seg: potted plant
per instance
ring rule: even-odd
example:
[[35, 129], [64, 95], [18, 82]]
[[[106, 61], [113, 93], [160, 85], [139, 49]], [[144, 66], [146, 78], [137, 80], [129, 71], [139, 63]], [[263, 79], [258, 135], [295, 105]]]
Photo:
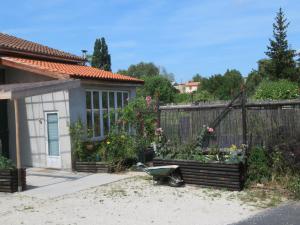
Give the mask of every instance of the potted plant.
[[[15, 166], [12, 161], [3, 156], [0, 155], [0, 192], [16, 192], [18, 189], [18, 172]], [[21, 173], [22, 189], [24, 190], [26, 187], [26, 172], [24, 168], [21, 169]]]

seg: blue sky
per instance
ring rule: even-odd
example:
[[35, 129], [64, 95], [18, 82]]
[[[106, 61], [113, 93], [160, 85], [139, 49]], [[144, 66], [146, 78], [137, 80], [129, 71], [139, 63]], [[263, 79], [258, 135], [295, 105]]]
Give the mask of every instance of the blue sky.
[[168, 72], [174, 73], [177, 82], [189, 80], [196, 72], [206, 76], [218, 73], [223, 73], [228, 69], [239, 69], [245, 77], [256, 65], [256, 61], [263, 57], [268, 43], [268, 39], [272, 34], [272, 25], [277, 9], [282, 7], [291, 23], [288, 32], [289, 42], [294, 49], [300, 50], [300, 0], [186, 0], [182, 1], [170, 0], [99, 0], [95, 1], [59, 0], [24, 0], [20, 1], [1, 1], [1, 18], [0, 23], [1, 31], [13, 35], [77, 54], [81, 54], [81, 49], [87, 49], [91, 54], [96, 37], [105, 37], [107, 41], [112, 58], [112, 70], [125, 69], [130, 65], [141, 61], [154, 63], [165, 67]]

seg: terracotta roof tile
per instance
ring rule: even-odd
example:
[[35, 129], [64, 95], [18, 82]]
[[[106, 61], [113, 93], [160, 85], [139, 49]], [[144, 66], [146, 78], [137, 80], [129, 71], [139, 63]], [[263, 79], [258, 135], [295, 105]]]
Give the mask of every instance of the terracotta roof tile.
[[117, 74], [88, 66], [79, 65], [75, 64], [67, 64], [61, 63], [36, 60], [20, 58], [10, 57], [1, 57], [2, 64], [5, 65], [9, 62], [24, 66], [24, 68], [42, 70], [42, 71], [52, 73], [64, 75], [69, 75], [70, 77], [85, 78], [98, 79], [103, 80], [118, 81], [138, 83], [144, 83], [144, 81], [133, 77]]
[[85, 61], [82, 57], [62, 51], [43, 45], [29, 41], [9, 35], [0, 32], [0, 47], [10, 50], [15, 51], [26, 53], [31, 53], [38, 54], [46, 56], [58, 57], [58, 58], [71, 60], [80, 61]]

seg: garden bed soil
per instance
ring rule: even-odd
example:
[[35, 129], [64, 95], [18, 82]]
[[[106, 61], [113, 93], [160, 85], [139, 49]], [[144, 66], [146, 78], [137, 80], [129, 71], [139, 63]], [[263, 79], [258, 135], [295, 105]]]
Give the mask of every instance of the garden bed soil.
[[[18, 176], [17, 169], [0, 169], [0, 192], [7, 192], [12, 193], [18, 191]], [[26, 169], [24, 168], [21, 169], [21, 174], [22, 190], [25, 190], [26, 188]]]
[[106, 173], [111, 172], [111, 170], [108, 165], [107, 163], [103, 162], [76, 162], [75, 165], [75, 169], [77, 172], [81, 172], [98, 173]]
[[242, 163], [238, 164], [216, 163], [202, 163], [197, 161], [187, 160], [170, 160], [154, 158], [153, 165], [156, 166], [175, 165], [179, 165], [181, 174], [183, 179], [185, 183], [190, 184], [199, 185], [207, 187], [225, 188], [229, 190], [238, 191], [242, 190], [244, 182], [244, 167]]

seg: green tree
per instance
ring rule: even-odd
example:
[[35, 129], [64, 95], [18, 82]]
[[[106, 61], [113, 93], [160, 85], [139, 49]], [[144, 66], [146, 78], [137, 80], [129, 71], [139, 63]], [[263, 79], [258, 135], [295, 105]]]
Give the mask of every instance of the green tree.
[[192, 80], [195, 82], [200, 82], [200, 83], [204, 80], [202, 79], [206, 79], [204, 77], [197, 73], [197, 74], [193, 76]]
[[270, 57], [271, 61], [271, 66], [268, 71], [271, 79], [290, 79], [292, 82], [298, 79], [296, 75], [296, 64], [294, 58], [296, 54], [295, 50], [290, 49], [287, 38], [287, 29], [289, 25], [281, 8], [280, 8], [275, 19], [275, 23], [273, 23], [273, 35], [274, 39], [270, 39], [270, 44], [267, 49], [266, 55]]
[[249, 96], [253, 95], [253, 94], [260, 83], [263, 79], [259, 71], [255, 70], [252, 70], [248, 75], [247, 79], [246, 80], [245, 86], [247, 91], [247, 95]]
[[166, 78], [162, 76], [145, 76], [141, 78], [145, 81], [145, 82], [143, 87], [138, 89], [138, 95], [146, 97], [147, 96], [152, 96], [150, 97], [154, 98], [159, 95], [159, 100], [164, 103], [168, 103], [173, 102], [175, 96], [177, 92], [177, 91], [172, 85], [170, 81]]
[[240, 90], [242, 84], [244, 83], [243, 78], [241, 74], [238, 70], [227, 70], [224, 75], [219, 74], [211, 76], [211, 77], [207, 79], [203, 79], [201, 87], [201, 90], [205, 90], [207, 91], [217, 99], [224, 100], [228, 100], [235, 96]]
[[119, 70], [117, 73], [125, 75], [134, 76], [132, 77], [140, 78], [144, 76], [156, 76], [160, 74], [160, 69], [153, 63], [149, 63], [141, 62], [135, 65], [130, 65], [128, 69], [126, 70]]
[[94, 50], [91, 62], [91, 66], [94, 67], [107, 71], [111, 71], [111, 57], [108, 51], [108, 47], [107, 45], [104, 37], [100, 38], [102, 39], [96, 39], [94, 47]]
[[221, 74], [217, 74], [203, 80], [202, 83], [202, 89], [207, 91], [214, 96], [216, 96], [216, 93], [221, 86], [222, 86], [223, 80], [223, 76]]

